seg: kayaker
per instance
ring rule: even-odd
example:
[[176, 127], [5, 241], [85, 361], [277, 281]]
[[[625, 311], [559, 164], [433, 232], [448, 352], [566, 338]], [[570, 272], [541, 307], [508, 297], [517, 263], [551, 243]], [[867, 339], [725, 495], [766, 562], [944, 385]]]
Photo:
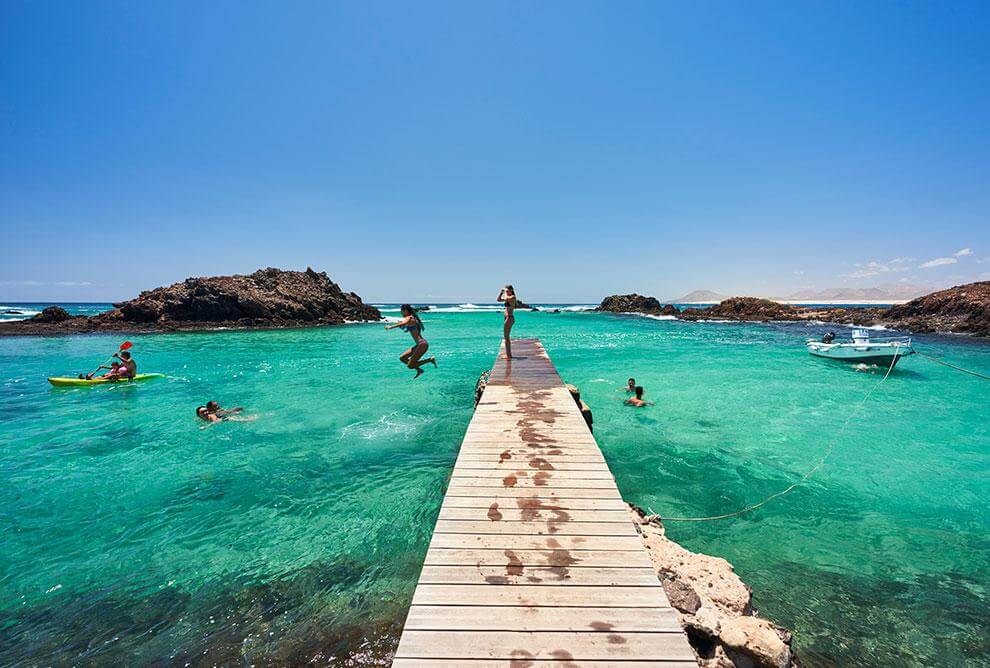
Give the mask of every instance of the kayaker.
[[411, 334], [415, 344], [398, 357], [407, 367], [416, 371], [415, 379], [424, 373], [421, 367], [428, 363], [437, 366], [435, 357], [421, 359], [429, 347], [427, 340], [421, 335], [425, 326], [414, 308], [408, 304], [403, 304], [400, 309], [403, 317], [400, 321], [385, 326], [386, 330], [400, 328]]
[[120, 360], [124, 370], [122, 377], [132, 379], [137, 375], [137, 366], [136, 362], [132, 357], [130, 351], [124, 351], [119, 353], [115, 353], [113, 356]]
[[224, 421], [243, 411], [243, 407], [237, 407], [230, 409], [222, 409], [216, 401], [208, 401], [206, 405], [197, 407], [196, 414], [200, 419], [211, 423]]
[[644, 388], [641, 386], [637, 386], [634, 388], [635, 396], [625, 400], [624, 404], [636, 407], [642, 407], [650, 405], [654, 405], [650, 402], [643, 401]]
[[110, 366], [103, 365], [99, 366], [97, 370], [88, 374], [79, 374], [79, 379], [92, 380], [99, 370], [108, 370], [108, 373], [102, 375], [101, 378], [103, 378], [115, 380], [124, 377], [124, 368], [120, 361], [113, 361]]

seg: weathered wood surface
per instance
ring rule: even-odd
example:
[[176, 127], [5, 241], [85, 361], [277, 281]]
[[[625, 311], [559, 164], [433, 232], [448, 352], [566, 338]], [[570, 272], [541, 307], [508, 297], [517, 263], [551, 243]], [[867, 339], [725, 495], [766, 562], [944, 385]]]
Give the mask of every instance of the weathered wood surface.
[[603, 456], [573, 400], [538, 340], [515, 340], [512, 345], [517, 357], [507, 362], [500, 353], [488, 385], [467, 430], [439, 516], [393, 665], [401, 667], [450, 666], [589, 666], [686, 668], [697, 664], [622, 501]]

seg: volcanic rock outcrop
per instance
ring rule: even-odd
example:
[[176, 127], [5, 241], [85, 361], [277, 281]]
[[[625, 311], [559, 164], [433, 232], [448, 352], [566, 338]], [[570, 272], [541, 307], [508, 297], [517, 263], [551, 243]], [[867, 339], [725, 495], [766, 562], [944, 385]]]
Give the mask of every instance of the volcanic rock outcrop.
[[674, 306], [661, 304], [655, 297], [641, 295], [634, 293], [625, 295], [612, 295], [605, 298], [595, 310], [602, 312], [631, 313], [642, 313], [658, 315], [671, 315], [676, 316], [680, 313]]
[[308, 269], [304, 272], [267, 268], [248, 275], [195, 278], [141, 293], [137, 298], [115, 305], [114, 309], [92, 317], [71, 316], [58, 307], [50, 307], [31, 319], [0, 324], [0, 334], [53, 334], [108, 331], [180, 331], [225, 328], [283, 328], [341, 324], [350, 321], [372, 321], [381, 319], [380, 311], [363, 303], [358, 294], [345, 292], [324, 273]]

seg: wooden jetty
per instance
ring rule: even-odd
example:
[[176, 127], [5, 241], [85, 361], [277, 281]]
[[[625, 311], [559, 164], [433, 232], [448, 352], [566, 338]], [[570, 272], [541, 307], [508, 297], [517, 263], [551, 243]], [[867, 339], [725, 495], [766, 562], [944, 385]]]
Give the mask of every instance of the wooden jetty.
[[500, 352], [490, 380], [465, 435], [412, 602], [393, 665], [400, 668], [430, 666], [540, 666], [689, 667], [696, 662], [603, 457], [575, 403], [538, 339], [513, 340], [514, 359], [506, 361]]

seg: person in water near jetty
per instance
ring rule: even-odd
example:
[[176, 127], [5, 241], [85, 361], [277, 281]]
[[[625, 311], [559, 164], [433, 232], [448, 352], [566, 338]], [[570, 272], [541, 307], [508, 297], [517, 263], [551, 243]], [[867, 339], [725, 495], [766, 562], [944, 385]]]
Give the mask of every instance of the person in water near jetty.
[[243, 412], [243, 407], [237, 407], [230, 409], [222, 409], [216, 401], [208, 401], [206, 405], [197, 407], [196, 412], [197, 417], [207, 422], [214, 423], [230, 419], [235, 415]]
[[510, 334], [514, 321], [514, 311], [517, 306], [517, 299], [512, 284], [507, 284], [500, 292], [497, 301], [505, 304], [505, 316], [503, 329], [505, 344], [505, 359], [512, 359]]
[[120, 360], [124, 371], [121, 375], [124, 378], [133, 379], [137, 373], [137, 366], [136, 362], [129, 351], [125, 351], [118, 353], [116, 353], [112, 356]]
[[650, 405], [654, 405], [650, 402], [643, 401], [644, 388], [641, 386], [636, 386], [634, 390], [635, 392], [635, 396], [625, 400], [624, 403], [631, 406], [638, 407], [642, 407]]
[[428, 363], [437, 366], [435, 357], [421, 359], [430, 346], [427, 341], [422, 335], [425, 326], [414, 308], [408, 304], [403, 304], [400, 309], [403, 317], [400, 321], [385, 326], [386, 330], [400, 328], [411, 334], [415, 344], [398, 357], [407, 367], [416, 371], [415, 379], [424, 373], [421, 367]]

